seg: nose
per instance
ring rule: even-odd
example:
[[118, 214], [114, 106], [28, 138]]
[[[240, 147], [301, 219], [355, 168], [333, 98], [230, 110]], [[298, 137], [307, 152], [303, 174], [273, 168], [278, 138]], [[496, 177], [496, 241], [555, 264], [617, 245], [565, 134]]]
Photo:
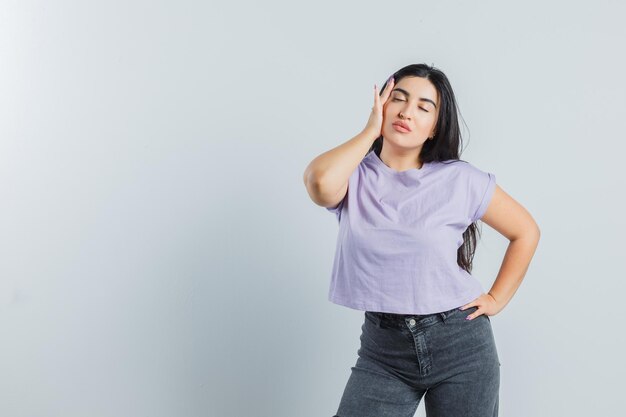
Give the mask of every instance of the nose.
[[406, 104], [399, 112], [399, 117], [401, 118], [410, 120], [411, 118], [411, 107], [407, 105]]

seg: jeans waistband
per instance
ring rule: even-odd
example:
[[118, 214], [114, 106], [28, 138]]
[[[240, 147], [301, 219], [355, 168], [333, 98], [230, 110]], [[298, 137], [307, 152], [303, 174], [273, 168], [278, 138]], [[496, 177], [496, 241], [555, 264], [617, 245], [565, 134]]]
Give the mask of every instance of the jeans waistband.
[[[462, 311], [458, 310], [460, 306], [449, 310], [437, 313], [423, 315], [413, 314], [403, 314], [368, 311], [367, 313], [378, 319], [378, 322], [391, 326], [398, 327], [402, 327], [406, 325], [407, 321], [415, 320], [417, 327], [421, 324], [429, 324], [441, 320], [445, 321], [451, 315]], [[463, 312], [467, 314], [472, 312], [474, 308], [469, 308]]]

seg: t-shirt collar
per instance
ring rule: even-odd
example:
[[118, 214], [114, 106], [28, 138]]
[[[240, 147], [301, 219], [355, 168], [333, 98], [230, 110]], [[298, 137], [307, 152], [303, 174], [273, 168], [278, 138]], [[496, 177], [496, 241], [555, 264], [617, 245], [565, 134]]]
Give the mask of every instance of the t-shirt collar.
[[424, 162], [420, 169], [415, 168], [411, 168], [407, 170], [402, 171], [398, 171], [386, 165], [375, 152], [373, 149], [368, 156], [381, 170], [395, 176], [420, 176], [422, 175], [431, 168], [432, 164], [431, 162]]

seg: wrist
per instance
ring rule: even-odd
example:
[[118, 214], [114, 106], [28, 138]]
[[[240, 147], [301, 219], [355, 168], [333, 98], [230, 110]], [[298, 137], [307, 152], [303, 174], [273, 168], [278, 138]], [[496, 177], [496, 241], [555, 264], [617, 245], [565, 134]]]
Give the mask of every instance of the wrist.
[[380, 131], [374, 128], [368, 127], [367, 127], [362, 130], [362, 134], [366, 137], [367, 137], [368, 141], [372, 143], [380, 136]]
[[497, 298], [495, 297], [491, 291], [490, 290], [487, 294], [499, 305], [500, 304]]

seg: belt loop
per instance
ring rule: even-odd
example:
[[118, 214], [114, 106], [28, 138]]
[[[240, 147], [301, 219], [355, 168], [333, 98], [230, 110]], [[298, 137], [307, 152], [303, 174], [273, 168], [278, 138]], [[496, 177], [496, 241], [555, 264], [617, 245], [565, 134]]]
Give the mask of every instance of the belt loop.
[[439, 315], [441, 316], [442, 320], [445, 323], [446, 322], [447, 314], [446, 315], [447, 312], [440, 312]]
[[380, 328], [381, 326], [381, 315], [382, 313], [371, 311], [366, 311], [365, 314], [366, 318], [368, 315], [374, 322], [376, 327]]

